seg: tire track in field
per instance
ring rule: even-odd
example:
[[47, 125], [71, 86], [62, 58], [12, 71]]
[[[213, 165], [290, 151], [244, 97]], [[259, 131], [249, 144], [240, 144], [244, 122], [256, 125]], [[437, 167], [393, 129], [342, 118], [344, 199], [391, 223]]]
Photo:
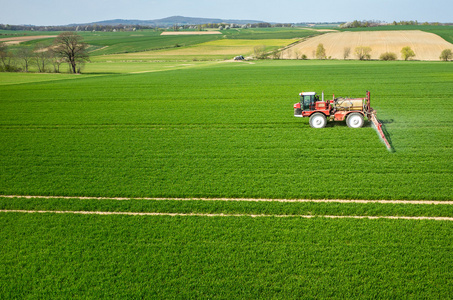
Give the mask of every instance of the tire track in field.
[[56, 214], [70, 214], [93, 215], [117, 215], [140, 216], [169, 216], [174, 217], [178, 216], [185, 217], [189, 217], [193, 216], [200, 217], [242, 217], [261, 218], [265, 217], [286, 218], [304, 218], [308, 219], [315, 218], [340, 219], [380, 219], [403, 220], [424, 220], [447, 221], [453, 221], [453, 217], [427, 217], [389, 216], [347, 216], [325, 215], [282, 215], [260, 214], [231, 214], [193, 213], [164, 213], [142, 212], [112, 212], [90, 211], [61, 211], [27, 210], [0, 210], [3, 213], [26, 213], [30, 214], [35, 213], [43, 214], [47, 213]]
[[302, 202], [325, 203], [352, 203], [365, 204], [369, 203], [390, 204], [402, 204], [425, 205], [453, 205], [453, 201], [445, 200], [447, 201], [429, 200], [357, 200], [335, 199], [277, 199], [255, 198], [211, 198], [203, 197], [183, 198], [173, 197], [175, 198], [167, 197], [100, 197], [78, 196], [62, 196], [18, 195], [0, 195], [0, 198], [23, 198], [30, 199], [34, 198], [39, 199], [67, 199], [90, 200], [115, 200], [119, 201], [138, 200], [170, 201], [233, 201], [256, 202]]

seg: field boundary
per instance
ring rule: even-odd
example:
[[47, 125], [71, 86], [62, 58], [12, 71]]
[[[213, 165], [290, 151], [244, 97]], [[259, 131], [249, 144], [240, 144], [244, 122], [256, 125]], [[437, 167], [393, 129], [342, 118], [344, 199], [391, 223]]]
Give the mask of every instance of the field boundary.
[[290, 202], [299, 203], [303, 202], [326, 203], [352, 203], [365, 204], [369, 203], [392, 204], [402, 204], [425, 205], [453, 205], [453, 201], [445, 200], [446, 201], [432, 200], [358, 200], [336, 199], [277, 199], [255, 198], [218, 198], [196, 197], [189, 198], [165, 197], [101, 197], [79, 196], [47, 196], [35, 195], [37, 196], [29, 195], [0, 195], [0, 198], [23, 198], [30, 199], [34, 198], [39, 199], [67, 199], [90, 200], [114, 200], [118, 201], [139, 200], [166, 201], [233, 201], [256, 202]]
[[195, 216], [198, 217], [242, 217], [261, 218], [265, 217], [268, 218], [272, 217], [279, 218], [304, 218], [308, 219], [315, 218], [340, 219], [380, 219], [403, 220], [423, 220], [446, 221], [453, 221], [453, 217], [431, 217], [417, 216], [419, 217], [411, 216], [350, 216], [328, 215], [300, 215], [256, 214], [225, 214], [221, 213], [217, 214], [209, 213], [168, 213], [146, 212], [113, 212], [91, 211], [74, 211], [30, 210], [0, 210], [0, 213], [25, 213], [29, 214], [36, 213], [43, 214], [47, 213], [58, 214], [70, 214], [93, 215], [117, 215], [140, 216], [165, 216], [178, 217], [176, 216], [187, 217]]

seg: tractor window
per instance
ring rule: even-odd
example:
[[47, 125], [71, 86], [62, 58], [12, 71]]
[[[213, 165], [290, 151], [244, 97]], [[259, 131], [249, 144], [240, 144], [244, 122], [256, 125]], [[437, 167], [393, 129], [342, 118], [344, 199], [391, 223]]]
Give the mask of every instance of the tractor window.
[[303, 110], [310, 110], [310, 105], [312, 104], [313, 100], [313, 96], [309, 95], [304, 95], [303, 98]]

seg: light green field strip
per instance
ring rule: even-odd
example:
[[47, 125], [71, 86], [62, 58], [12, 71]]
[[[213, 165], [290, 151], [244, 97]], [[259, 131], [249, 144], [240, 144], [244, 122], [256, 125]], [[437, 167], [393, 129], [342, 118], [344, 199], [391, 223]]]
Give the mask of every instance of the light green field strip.
[[405, 220], [424, 220], [447, 221], [453, 221], [453, 217], [419, 217], [397, 216], [346, 216], [324, 215], [283, 215], [261, 214], [227, 214], [219, 213], [221, 214], [201, 213], [166, 213], [144, 212], [110, 212], [88, 211], [72, 211], [28, 210], [0, 210], [0, 212], [7, 213], [36, 213], [71, 214], [94, 215], [118, 215], [141, 216], [170, 216], [174, 217], [178, 216], [187, 217], [191, 216], [204, 217], [249, 217], [256, 218], [265, 217], [288, 218], [316, 218], [341, 219], [382, 219]]
[[152, 200], [157, 201], [161, 200], [180, 201], [233, 201], [256, 202], [295, 202], [293, 203], [302, 202], [325, 203], [352, 203], [365, 204], [369, 203], [390, 204], [402, 204], [425, 205], [453, 205], [453, 201], [417, 200], [357, 200], [335, 199], [275, 199], [253, 198], [208, 198], [204, 197], [192, 198], [171, 198], [145, 197], [141, 198], [119, 197], [96, 197], [58, 196], [52, 196], [10, 195], [0, 195], [0, 198], [23, 198], [30, 199], [34, 198], [39, 199], [69, 199], [92, 200], [116, 200], [120, 201], [135, 200]]

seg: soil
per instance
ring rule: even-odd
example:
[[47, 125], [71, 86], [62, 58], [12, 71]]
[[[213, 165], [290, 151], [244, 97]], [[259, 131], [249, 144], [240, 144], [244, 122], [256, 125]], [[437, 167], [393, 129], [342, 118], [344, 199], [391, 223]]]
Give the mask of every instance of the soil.
[[0, 43], [3, 42], [4, 42], [7, 44], [19, 44], [19, 43], [33, 40], [40, 39], [54, 38], [58, 36], [55, 35], [44, 35], [40, 36], [28, 36], [14, 37], [4, 38], [0, 38]]

